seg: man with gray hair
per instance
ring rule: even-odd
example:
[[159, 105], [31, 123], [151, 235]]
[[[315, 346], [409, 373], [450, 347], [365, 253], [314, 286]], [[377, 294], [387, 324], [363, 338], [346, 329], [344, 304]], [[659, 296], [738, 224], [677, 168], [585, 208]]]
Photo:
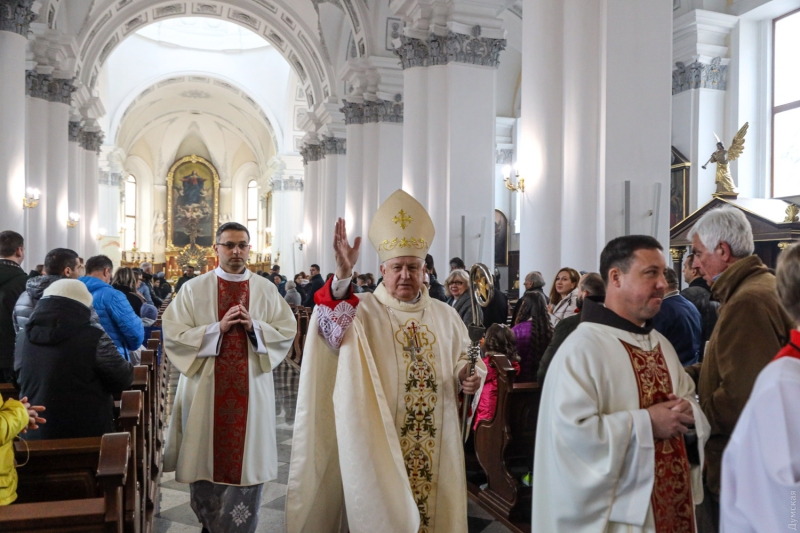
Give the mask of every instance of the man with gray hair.
[[711, 286], [712, 298], [720, 303], [719, 318], [709, 341], [703, 362], [685, 369], [696, 382], [701, 406], [711, 425], [711, 435], [705, 447], [706, 472], [705, 479], [706, 497], [702, 507], [710, 523], [704, 528], [701, 523], [700, 531], [717, 531], [719, 527], [720, 472], [722, 455], [759, 373], [788, 340], [793, 323], [780, 303], [777, 292], [775, 277], [756, 255], [752, 255], [754, 250], [752, 228], [741, 210], [728, 206], [706, 212], [689, 232], [694, 256], [693, 267], [700, 268]]

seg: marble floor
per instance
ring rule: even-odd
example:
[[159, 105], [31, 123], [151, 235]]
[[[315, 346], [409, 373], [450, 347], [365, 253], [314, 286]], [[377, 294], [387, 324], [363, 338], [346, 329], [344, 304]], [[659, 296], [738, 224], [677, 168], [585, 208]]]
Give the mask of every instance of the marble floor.
[[[284, 508], [294, 420], [297, 396], [299, 372], [285, 361], [274, 372], [277, 420], [278, 464], [278, 479], [266, 484], [263, 491], [257, 531], [261, 533], [284, 533]], [[201, 528], [197, 519], [189, 504], [189, 486], [175, 481], [172, 473], [163, 474], [161, 486], [161, 504], [160, 513], [155, 517], [154, 533], [200, 533]], [[474, 503], [469, 502], [468, 511], [469, 533], [509, 533], [509, 530]]]

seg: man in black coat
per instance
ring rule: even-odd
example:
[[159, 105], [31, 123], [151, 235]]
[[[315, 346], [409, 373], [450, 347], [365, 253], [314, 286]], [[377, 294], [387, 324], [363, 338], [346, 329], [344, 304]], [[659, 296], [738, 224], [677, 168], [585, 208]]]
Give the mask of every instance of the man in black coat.
[[311, 280], [305, 290], [305, 297], [303, 301], [303, 306], [309, 308], [313, 309], [315, 305], [314, 298], [315, 293], [325, 285], [325, 281], [320, 273], [320, 267], [316, 264], [312, 264], [310, 268]]
[[431, 255], [427, 254], [425, 261], [426, 270], [429, 275], [429, 287], [428, 291], [431, 298], [437, 299], [443, 302], [447, 302], [447, 299], [444, 286], [437, 280], [438, 275], [435, 268], [433, 259]]
[[14, 327], [12, 318], [14, 307], [19, 297], [25, 290], [28, 277], [20, 265], [24, 259], [24, 240], [21, 235], [13, 231], [2, 231], [0, 235], [0, 383], [14, 383], [13, 364], [16, 331]]
[[175, 293], [177, 293], [180, 289], [184, 283], [195, 277], [195, 267], [191, 265], [188, 265], [185, 270], [183, 276], [179, 279], [175, 288]]
[[90, 324], [92, 295], [81, 281], [69, 279], [61, 279], [48, 286], [23, 331], [17, 337], [15, 363], [21, 396], [27, 396], [31, 404], [47, 406], [47, 423], [37, 431], [28, 434], [28, 440], [91, 437], [114, 431], [114, 395], [130, 387], [133, 377], [133, 365], [122, 358], [108, 335]]
[[710, 287], [704, 278], [704, 273], [698, 268], [692, 268], [694, 254], [687, 254], [683, 268], [684, 280], [690, 285], [680, 293], [681, 295], [692, 303], [700, 313], [701, 319], [702, 341], [700, 345], [699, 361], [703, 361], [705, 347], [707, 342], [710, 338], [717, 321], [720, 303], [710, 299], [711, 295]]

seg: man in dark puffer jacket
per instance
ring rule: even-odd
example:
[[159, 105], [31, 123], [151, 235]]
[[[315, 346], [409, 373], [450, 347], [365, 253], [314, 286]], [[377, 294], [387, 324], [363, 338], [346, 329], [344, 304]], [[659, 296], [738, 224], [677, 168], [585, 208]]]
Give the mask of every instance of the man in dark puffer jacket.
[[57, 248], [49, 251], [45, 258], [45, 275], [28, 279], [25, 291], [20, 296], [16, 303], [13, 313], [13, 321], [15, 330], [18, 334], [26, 325], [37, 303], [46, 289], [57, 280], [65, 278], [75, 279], [79, 278], [78, 265], [79, 267], [78, 254], [72, 250], [64, 248]]
[[13, 323], [12, 315], [16, 301], [25, 290], [27, 279], [27, 275], [20, 265], [24, 258], [24, 241], [21, 235], [13, 231], [2, 231], [0, 235], [0, 383], [14, 383], [13, 365], [15, 337], [16, 333]]
[[26, 396], [34, 405], [47, 405], [47, 424], [27, 436], [28, 440], [36, 440], [98, 436], [114, 431], [114, 395], [130, 387], [133, 377], [133, 366], [121, 358], [108, 335], [90, 324], [90, 309], [92, 297], [85, 285], [77, 280], [63, 279], [55, 282], [45, 290], [24, 330], [18, 336], [15, 356], [18, 367], [18, 379], [22, 396]]

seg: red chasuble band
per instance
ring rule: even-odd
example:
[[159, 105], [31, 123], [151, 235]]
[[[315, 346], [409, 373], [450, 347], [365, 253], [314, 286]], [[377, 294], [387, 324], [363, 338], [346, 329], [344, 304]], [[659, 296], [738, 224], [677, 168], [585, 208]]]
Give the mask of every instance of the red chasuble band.
[[[683, 438], [679, 436], [668, 440], [655, 440], [655, 480], [651, 500], [657, 533], [695, 533], [694, 506], [691, 488], [690, 467]], [[653, 351], [646, 351], [621, 341], [629, 355], [637, 381], [640, 399], [640, 408], [646, 409], [657, 403], [668, 401], [668, 395], [673, 392], [670, 373], [659, 344]]]
[[[214, 429], [213, 458], [215, 483], [239, 485], [241, 481], [247, 421], [249, 388], [248, 371], [248, 337], [242, 325], [237, 324], [223, 335], [219, 354], [215, 359]], [[232, 306], [240, 304], [249, 309], [249, 282], [231, 282], [218, 278], [218, 303], [219, 321]]]
[[790, 340], [788, 344], [779, 352], [773, 360], [777, 360], [784, 357], [791, 357], [795, 358], [800, 359], [800, 331], [796, 330], [792, 330], [790, 334]]

